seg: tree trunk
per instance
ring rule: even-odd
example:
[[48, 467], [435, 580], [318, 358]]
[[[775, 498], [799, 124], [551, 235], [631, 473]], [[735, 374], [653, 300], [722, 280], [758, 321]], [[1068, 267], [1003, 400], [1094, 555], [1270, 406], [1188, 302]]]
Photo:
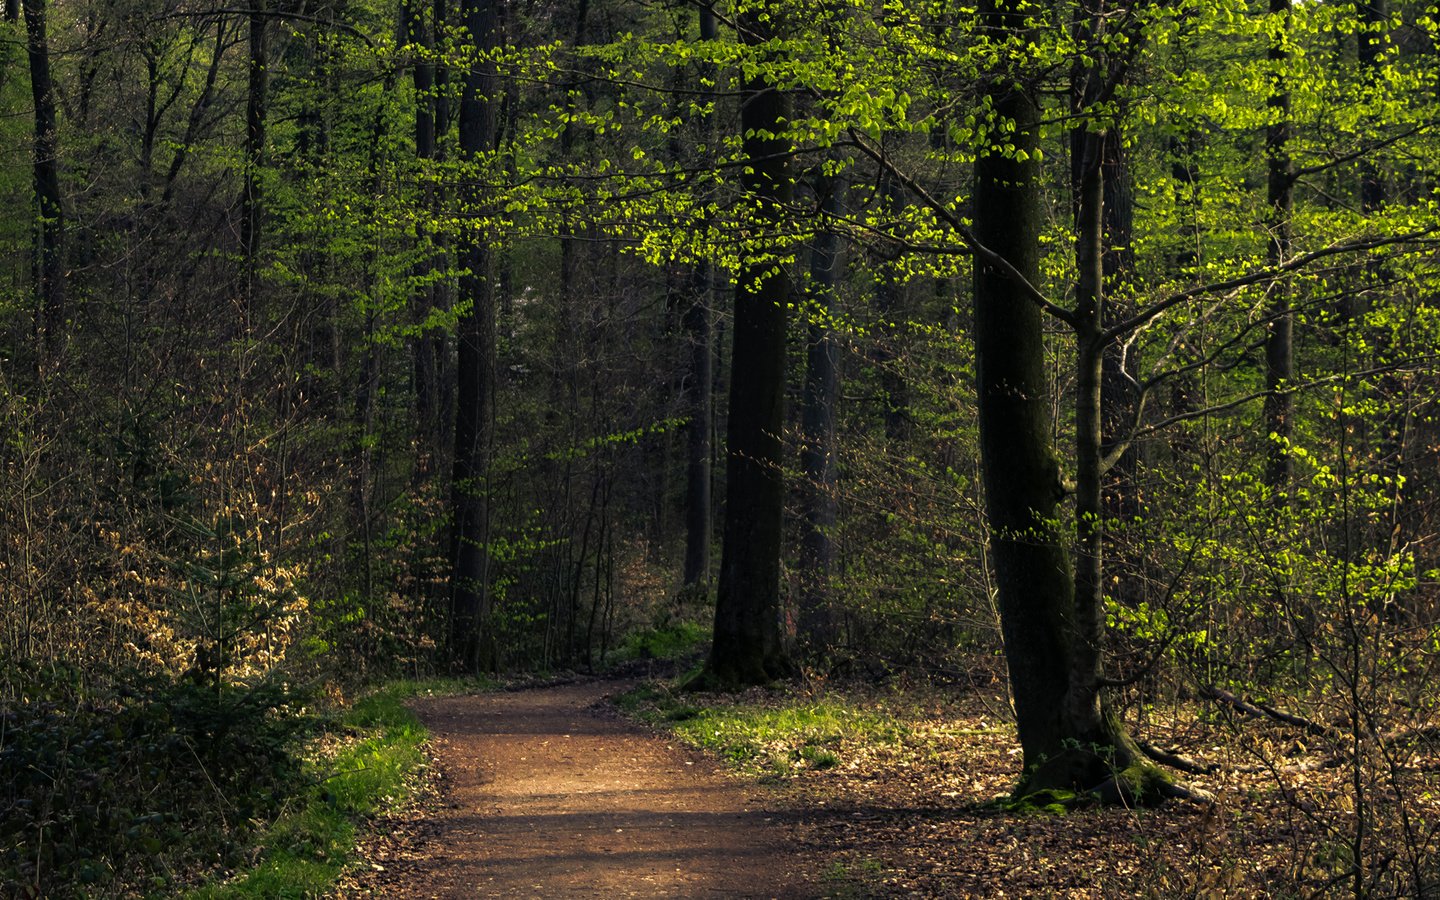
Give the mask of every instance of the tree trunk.
[[[801, 469], [801, 505], [804, 522], [799, 559], [799, 632], [811, 656], [823, 656], [836, 644], [836, 626], [829, 588], [834, 552], [831, 533], [836, 521], [835, 476], [835, 405], [838, 389], [838, 350], [829, 326], [839, 274], [839, 236], [829, 228], [815, 234], [810, 266], [809, 319], [807, 326], [807, 362], [802, 402]], [[825, 215], [833, 217], [842, 212], [844, 184], [839, 178], [826, 177], [817, 184]]]
[[[1388, 24], [1389, 18], [1388, 0], [1368, 0], [1359, 5], [1358, 10], [1361, 27], [1357, 35], [1357, 59], [1362, 77], [1372, 86], [1379, 86], [1381, 77], [1381, 59], [1389, 42]], [[1386, 202], [1386, 189], [1381, 173], [1369, 155], [1362, 159], [1360, 197], [1362, 213], [1378, 212]]]
[[687, 450], [685, 506], [686, 536], [683, 583], [686, 587], [706, 589], [710, 578], [711, 558], [712, 474], [711, 470], [713, 391], [713, 325], [709, 304], [711, 274], [709, 266], [702, 262], [693, 270], [690, 302], [685, 312], [683, 324], [689, 339], [690, 360], [689, 364]]
[[[714, 393], [714, 329], [710, 306], [713, 276], [708, 263], [699, 262], [693, 270], [690, 303], [684, 315], [684, 327], [690, 341], [689, 386], [689, 426], [687, 430], [686, 519], [686, 546], [682, 581], [686, 587], [708, 589], [711, 568], [712, 464]], [[713, 41], [719, 34], [711, 7], [702, 5], [699, 14], [700, 40]], [[713, 84], [713, 67], [707, 66], [703, 74]], [[709, 116], [703, 125], [709, 126]]]
[[241, 206], [241, 240], [244, 269], [243, 299], [246, 317], [251, 316], [256, 284], [258, 257], [262, 227], [262, 203], [260, 173], [266, 138], [266, 124], [268, 100], [268, 55], [266, 35], [267, 21], [265, 0], [250, 0], [248, 8], [249, 43], [246, 118], [246, 135], [244, 145], [244, 171]]
[[[908, 440], [910, 432], [910, 402], [908, 385], [897, 364], [903, 357], [899, 347], [901, 333], [895, 321], [905, 318], [907, 286], [897, 272], [882, 271], [876, 291], [876, 311], [879, 317], [877, 328], [878, 343], [873, 352], [873, 358], [878, 368], [878, 376], [883, 406], [883, 419], [886, 438], [894, 451], [903, 458], [907, 453], [896, 446]], [[898, 218], [906, 202], [900, 180], [888, 172], [881, 175], [880, 200], [887, 217]]]
[[[422, 245], [422, 259], [416, 263], [413, 274], [419, 286], [411, 297], [411, 320], [418, 329], [411, 342], [412, 364], [416, 411], [417, 480], [427, 480], [434, 470], [436, 456], [441, 448], [439, 358], [445, 348], [437, 329], [427, 328], [426, 324], [436, 304], [435, 265], [434, 250]], [[435, 31], [426, 24], [426, 4], [421, 0], [405, 0], [402, 6], [403, 33], [420, 54], [412, 67], [411, 76], [415, 94], [414, 139], [415, 157], [424, 173], [436, 158], [435, 66], [428, 54], [433, 51]], [[425, 190], [427, 205], [434, 212], [434, 191], [428, 186]], [[435, 238], [422, 232], [422, 240]]]
[[[458, 301], [467, 306], [458, 323], [457, 406], [452, 488], [453, 519], [450, 652], [458, 665], [471, 672], [493, 670], [498, 660], [491, 624], [488, 481], [494, 418], [496, 366], [496, 328], [491, 249], [485, 236], [472, 229], [462, 239], [458, 254], [465, 274], [460, 277]], [[481, 61], [466, 74], [459, 115], [460, 153], [467, 162], [478, 163], [495, 148], [498, 102], [494, 62]], [[463, 0], [462, 17], [470, 39], [482, 53], [498, 45], [498, 13], [493, 0]], [[485, 199], [471, 186], [464, 196], [467, 207], [478, 208]]]
[[[1111, 782], [1133, 796], [1142, 790], [1117, 776], [1137, 763], [1140, 755], [1115, 718], [1103, 711], [1100, 704], [1098, 591], [1100, 388], [1101, 345], [1096, 338], [1101, 271], [1100, 210], [1103, 191], [1098, 164], [1086, 184], [1080, 254], [1086, 259], [1077, 293], [1081, 375], [1077, 412], [1084, 497], [1076, 505], [1081, 522], [1079, 575], [1072, 572], [1058, 524], [1063, 488], [1051, 438], [1041, 312], [1021, 283], [1039, 284], [1041, 215], [1037, 132], [1039, 107], [1012, 76], [993, 81], [987, 89], [999, 121], [1015, 125], [1005, 138], [1015, 151], [982, 145], [975, 167], [974, 228], [977, 241], [1001, 254], [1015, 269], [1014, 275], [978, 257], [975, 263], [975, 315], [982, 464], [1003, 635], [1025, 768], [1017, 795], [1045, 789], [1090, 790]], [[1026, 14], [1015, 0], [996, 0], [982, 12], [982, 25], [992, 34], [1024, 38]], [[1086, 593], [1077, 604], [1077, 579]]]
[[26, 30], [26, 43], [34, 109], [33, 184], [36, 201], [35, 267], [36, 323], [40, 344], [41, 372], [48, 372], [59, 354], [65, 338], [66, 288], [64, 273], [64, 248], [65, 226], [58, 170], [57, 116], [49, 57], [44, 0], [24, 0], [23, 8]]
[[[763, 683], [790, 673], [780, 622], [780, 561], [783, 509], [782, 442], [787, 313], [791, 281], [783, 263], [763, 258], [744, 261], [736, 286], [730, 398], [727, 422], [726, 502], [712, 650], [702, 680], [713, 687], [734, 687]], [[756, 75], [746, 80], [741, 97], [741, 128], [746, 166], [741, 184], [760, 202], [760, 233], [775, 228], [791, 195], [790, 142], [784, 135], [790, 113], [787, 95]], [[764, 43], [772, 34], [770, 19], [760, 9], [740, 15], [736, 27], [751, 46]]]
[[[1285, 506], [1292, 472], [1288, 442], [1292, 434], [1292, 401], [1288, 389], [1294, 378], [1293, 361], [1294, 318], [1290, 303], [1289, 282], [1281, 277], [1271, 284], [1270, 319], [1265, 346], [1267, 364], [1264, 409], [1264, 428], [1269, 440], [1266, 456], [1265, 480], [1272, 493], [1272, 502], [1277, 510]], [[1291, 219], [1293, 204], [1293, 175], [1289, 147], [1291, 131], [1291, 103], [1286, 70], [1290, 55], [1286, 45], [1290, 30], [1291, 0], [1270, 0], [1270, 14], [1283, 20], [1269, 51], [1269, 58], [1274, 66], [1272, 92], [1266, 104], [1275, 120], [1267, 127], [1266, 152], [1268, 175], [1268, 259], [1273, 266], [1287, 261], [1291, 252]]]

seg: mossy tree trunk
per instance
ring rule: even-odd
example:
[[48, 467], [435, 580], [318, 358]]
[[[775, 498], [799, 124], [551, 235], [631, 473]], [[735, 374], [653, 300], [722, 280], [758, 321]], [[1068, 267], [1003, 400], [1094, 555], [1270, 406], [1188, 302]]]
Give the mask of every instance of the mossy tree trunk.
[[[978, 253], [975, 265], [975, 320], [982, 461], [1003, 635], [1025, 768], [1017, 795], [1043, 790], [1119, 792], [1132, 798], [1161, 782], [1116, 717], [1102, 707], [1102, 650], [1101, 363], [1105, 346], [1100, 304], [1103, 281], [1103, 181], [1098, 134], [1082, 143], [1095, 149], [1083, 166], [1077, 215], [1080, 224], [1077, 252], [1081, 270], [1075, 312], [1067, 317], [1077, 336], [1077, 554], [1073, 570], [1062, 527], [1060, 502], [1066, 494], [1051, 436], [1041, 308], [1034, 298], [1040, 279], [1041, 188], [1038, 147], [1039, 107], [1024, 85], [1008, 74], [997, 77], [987, 88], [998, 123], [1014, 123], [1005, 133], [1008, 147], [981, 146], [975, 169], [974, 237], [982, 247], [1000, 254], [1008, 268]], [[992, 0], [982, 12], [983, 25], [993, 35], [1022, 39], [1029, 29], [1017, 0]]]

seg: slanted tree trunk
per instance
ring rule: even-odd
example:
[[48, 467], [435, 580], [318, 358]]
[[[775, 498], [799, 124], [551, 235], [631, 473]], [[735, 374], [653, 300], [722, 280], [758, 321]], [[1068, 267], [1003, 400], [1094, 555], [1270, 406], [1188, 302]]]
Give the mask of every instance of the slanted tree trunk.
[[[452, 554], [450, 651], [457, 664], [469, 672], [492, 670], [497, 662], [497, 650], [491, 628], [488, 479], [493, 436], [496, 370], [496, 325], [491, 250], [486, 236], [472, 230], [460, 240], [459, 259], [465, 273], [460, 278], [458, 300], [467, 306], [458, 323], [457, 404], [452, 486]], [[497, 134], [497, 81], [493, 62], [482, 60], [466, 74], [458, 119], [460, 151], [465, 162], [479, 164], [486, 153], [494, 151]], [[482, 53], [497, 46], [499, 37], [498, 11], [494, 0], [463, 0], [461, 14], [470, 39]], [[475, 187], [466, 188], [465, 205], [478, 209], [484, 199]]]
[[[752, 257], [743, 263], [736, 286], [730, 394], [727, 428], [725, 517], [712, 649], [701, 682], [720, 688], [760, 684], [787, 674], [791, 668], [783, 638], [780, 619], [780, 560], [783, 510], [782, 441], [787, 315], [791, 281], [784, 265], [773, 259]], [[787, 96], [758, 74], [746, 80], [742, 92], [740, 121], [746, 165], [741, 184], [759, 203], [762, 220], [755, 230], [762, 235], [776, 226], [791, 195], [790, 142], [784, 135], [791, 109]], [[773, 35], [773, 19], [762, 10], [750, 10], [737, 17], [737, 28], [748, 45], [761, 45]]]
[[33, 100], [33, 183], [36, 205], [35, 261], [36, 329], [40, 340], [41, 372], [48, 372], [62, 348], [65, 336], [66, 290], [64, 275], [64, 248], [65, 226], [58, 169], [58, 149], [56, 103], [51, 74], [44, 0], [24, 0], [23, 8], [26, 30], [26, 45]]
[[[835, 475], [835, 405], [838, 389], [838, 349], [830, 327], [839, 272], [839, 237], [833, 229], [827, 228], [816, 233], [811, 254], [807, 333], [807, 354], [801, 417], [801, 506], [804, 523], [799, 556], [799, 631], [810, 655], [821, 656], [835, 646], [836, 625], [829, 588], [834, 552], [831, 534], [836, 521]], [[836, 217], [842, 211], [844, 184], [840, 177], [821, 178], [817, 185], [825, 215]]]

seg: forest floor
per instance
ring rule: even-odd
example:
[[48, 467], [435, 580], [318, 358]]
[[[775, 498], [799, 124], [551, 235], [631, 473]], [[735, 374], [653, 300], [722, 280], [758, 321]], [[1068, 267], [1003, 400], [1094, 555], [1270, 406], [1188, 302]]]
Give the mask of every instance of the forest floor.
[[[1374, 893], [1412, 893], [1435, 873], [1428, 860], [1440, 841], [1440, 805], [1427, 774], [1406, 787], [1413, 820], [1397, 814], [1395, 784], [1373, 783], [1356, 794], [1348, 766], [1318, 766], [1319, 755], [1273, 724], [1240, 730], [1190, 717], [1152, 718], [1142, 725], [1150, 739], [1217, 764], [1216, 772], [1191, 783], [1217, 794], [1218, 803], [1175, 803], [1158, 810], [1089, 807], [1058, 814], [1010, 809], [1002, 800], [1019, 774], [1019, 758], [1001, 687], [808, 695], [802, 690], [762, 691], [726, 698], [670, 695], [659, 682], [645, 685], [651, 729], [620, 716], [612, 700], [635, 682], [596, 681], [501, 693], [419, 700], [413, 705], [431, 732], [435, 764], [429, 794], [410, 809], [378, 823], [362, 864], [340, 891], [340, 896], [433, 897], [1205, 897], [1326, 896], [1352, 888], [1357, 795], [1365, 806], [1363, 878]], [[726, 732], [740, 716], [780, 716], [815, 709], [854, 728], [806, 745], [762, 729], [741, 753]], [[699, 730], [706, 746], [740, 766], [687, 747]]]

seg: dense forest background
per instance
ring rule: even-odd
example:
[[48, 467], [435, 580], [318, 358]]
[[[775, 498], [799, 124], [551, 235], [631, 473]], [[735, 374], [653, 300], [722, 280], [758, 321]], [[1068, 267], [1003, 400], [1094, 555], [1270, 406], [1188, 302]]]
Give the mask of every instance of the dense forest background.
[[[283, 722], [315, 689], [401, 675], [600, 667], [667, 639], [714, 634], [703, 685], [899, 674], [961, 682], [1009, 668], [1031, 787], [1090, 787], [1097, 757], [1046, 766], [1083, 743], [1108, 767], [1135, 754], [1132, 727], [1153, 703], [1200, 698], [1294, 719], [1336, 748], [1374, 814], [1355, 824], [1354, 875], [1415, 885], [1435, 824], [1417, 824], [1407, 848], [1381, 835], [1434, 786], [1403, 749], [1434, 734], [1440, 623], [1437, 180], [1440, 61], [1434, 3], [1096, 0], [695, 5], [604, 0], [244, 0], [8, 0], [0, 45], [0, 626], [0, 874], [84, 862], [103, 881], [173, 826], [148, 816], [205, 779], [254, 793], [289, 766]], [[164, 771], [155, 794], [120, 804], [131, 844], [101, 861], [79, 852], [103, 795]]]

